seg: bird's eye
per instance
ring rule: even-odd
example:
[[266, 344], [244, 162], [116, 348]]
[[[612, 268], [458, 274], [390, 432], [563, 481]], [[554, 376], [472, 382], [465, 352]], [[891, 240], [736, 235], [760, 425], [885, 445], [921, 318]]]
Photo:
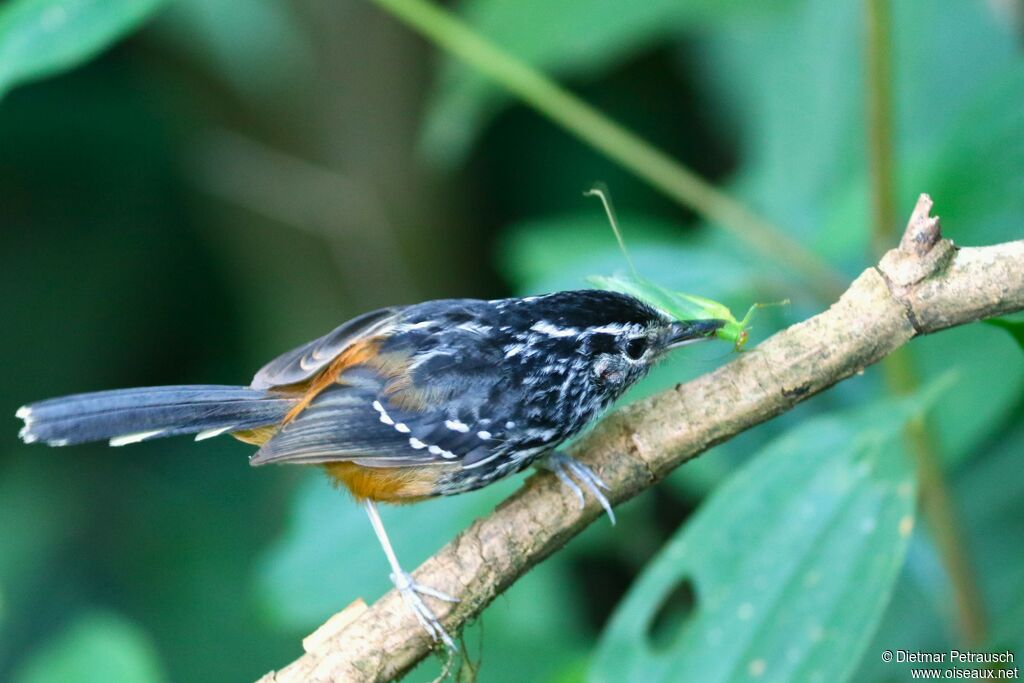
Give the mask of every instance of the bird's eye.
[[646, 337], [638, 337], [636, 338], [630, 339], [625, 348], [626, 355], [633, 360], [638, 360], [642, 358], [648, 349], [649, 343], [649, 339]]

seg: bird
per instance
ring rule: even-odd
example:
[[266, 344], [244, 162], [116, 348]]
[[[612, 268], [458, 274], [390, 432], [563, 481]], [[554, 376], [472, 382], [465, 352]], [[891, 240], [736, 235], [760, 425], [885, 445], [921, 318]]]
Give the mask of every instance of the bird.
[[428, 635], [454, 651], [456, 645], [422, 597], [457, 603], [458, 599], [417, 582], [400, 565], [378, 512], [378, 503], [403, 504], [475, 490], [532, 465], [551, 470], [584, 506], [584, 488], [598, 500], [614, 523], [614, 512], [603, 490], [610, 490], [596, 472], [558, 448], [599, 416], [673, 348], [713, 338], [725, 320], [679, 320], [631, 295], [594, 289], [495, 300], [445, 299], [370, 311], [345, 322], [327, 334], [276, 357], [258, 371], [248, 386], [188, 385], [130, 388], [71, 395], [27, 404], [15, 413], [24, 423], [19, 435], [23, 442], [62, 446], [105, 440], [113, 447], [191, 433], [197, 442], [226, 434], [259, 448], [249, 459], [250, 465], [293, 464], [320, 466], [364, 507], [389, 564], [391, 581]]

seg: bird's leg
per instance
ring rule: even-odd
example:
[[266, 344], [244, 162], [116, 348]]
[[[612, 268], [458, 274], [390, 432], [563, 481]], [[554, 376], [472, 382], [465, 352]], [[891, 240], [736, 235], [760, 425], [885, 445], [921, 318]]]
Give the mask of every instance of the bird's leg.
[[613, 525], [617, 522], [611, 505], [601, 489], [610, 490], [609, 486], [589, 467], [563, 452], [555, 450], [544, 458], [538, 461], [538, 466], [554, 473], [576, 496], [582, 509], [585, 503], [583, 491], [570, 474], [594, 496], [604, 509]]
[[412, 575], [402, 569], [392, 548], [375, 503], [367, 499], [364, 503], [368, 517], [391, 567], [390, 579], [405, 603], [414, 614], [421, 625], [434, 641], [442, 641], [448, 649], [454, 652], [457, 648], [453, 640], [445, 630], [436, 617], [420, 596], [425, 595], [447, 602], [456, 603], [458, 599], [414, 581]]

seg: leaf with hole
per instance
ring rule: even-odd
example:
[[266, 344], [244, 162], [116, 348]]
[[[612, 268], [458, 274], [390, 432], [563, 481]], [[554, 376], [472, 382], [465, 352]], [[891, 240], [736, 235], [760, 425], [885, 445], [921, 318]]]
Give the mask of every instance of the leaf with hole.
[[844, 681], [853, 671], [891, 595], [914, 523], [915, 479], [901, 440], [904, 423], [921, 410], [924, 399], [887, 400], [868, 409], [814, 418], [771, 443], [715, 493], [651, 563], [617, 609], [602, 638], [589, 681], [658, 681], [699, 680], [703, 682], [815, 680]]
[[0, 7], [0, 98], [16, 84], [57, 74], [85, 62], [139, 26], [164, 4], [164, 0], [13, 0]]

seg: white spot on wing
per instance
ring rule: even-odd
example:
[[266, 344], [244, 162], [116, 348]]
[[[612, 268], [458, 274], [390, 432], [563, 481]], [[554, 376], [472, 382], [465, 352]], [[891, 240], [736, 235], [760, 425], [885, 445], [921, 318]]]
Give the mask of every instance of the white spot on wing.
[[470, 429], [468, 425], [457, 419], [455, 420], [446, 420], [445, 425], [448, 429], [462, 433], [467, 433]]
[[426, 444], [418, 439], [411, 437], [409, 440], [409, 444], [412, 448], [417, 450], [421, 449], [426, 448]]
[[404, 423], [399, 422], [394, 424], [394, 428], [400, 433], [407, 434], [411, 431], [409, 427]]
[[128, 434], [114, 437], [109, 440], [109, 446], [118, 447], [140, 442], [151, 437], [158, 435], [165, 431], [164, 429], [156, 429], [158, 430], [147, 431]]
[[477, 432], [477, 436], [482, 440], [488, 440], [492, 438], [492, 434], [489, 431], [483, 430]]
[[428, 450], [431, 454], [436, 456], [438, 455], [446, 459], [453, 459], [457, 457], [455, 454], [447, 450], [443, 449], [436, 445], [429, 445]]
[[16, 418], [21, 419], [27, 421], [29, 420], [32, 412], [30, 406], [22, 406], [17, 410], [15, 414]]
[[389, 415], [380, 402], [375, 400], [372, 404], [375, 410], [377, 410], [380, 415], [380, 421], [385, 424], [391, 426], [395, 424], [393, 419]]

